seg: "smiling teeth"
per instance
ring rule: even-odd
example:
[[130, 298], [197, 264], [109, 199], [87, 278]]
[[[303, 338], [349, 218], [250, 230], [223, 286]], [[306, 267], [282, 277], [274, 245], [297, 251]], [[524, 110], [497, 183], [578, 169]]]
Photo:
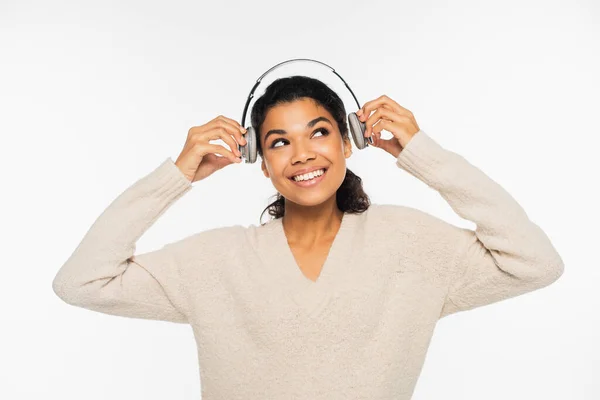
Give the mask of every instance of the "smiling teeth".
[[292, 179], [296, 181], [302, 181], [312, 179], [315, 177], [322, 175], [324, 173], [324, 169], [320, 169], [320, 170], [313, 171], [307, 174], [294, 176]]

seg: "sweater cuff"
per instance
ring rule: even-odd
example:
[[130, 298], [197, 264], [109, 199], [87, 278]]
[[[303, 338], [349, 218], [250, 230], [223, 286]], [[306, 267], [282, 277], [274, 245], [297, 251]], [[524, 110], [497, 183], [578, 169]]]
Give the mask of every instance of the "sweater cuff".
[[451, 153], [436, 142], [427, 134], [423, 130], [419, 130], [411, 139], [401, 151], [396, 159], [396, 165], [431, 186], [436, 181], [435, 177], [441, 170], [447, 158]]
[[177, 196], [184, 192], [189, 191], [192, 187], [192, 183], [181, 171], [175, 164], [171, 157], [167, 157], [151, 174], [157, 181], [157, 189], [158, 187], [161, 193], [171, 193], [167, 196]]

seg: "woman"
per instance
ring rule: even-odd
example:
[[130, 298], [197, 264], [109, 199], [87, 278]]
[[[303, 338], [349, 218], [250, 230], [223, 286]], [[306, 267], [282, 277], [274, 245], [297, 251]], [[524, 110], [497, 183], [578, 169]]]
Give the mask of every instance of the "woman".
[[[458, 154], [443, 148], [419, 128], [413, 114], [385, 95], [366, 103], [358, 113], [377, 147], [393, 157], [397, 165], [439, 192], [458, 215], [477, 224], [476, 231], [457, 227], [422, 211], [407, 206], [370, 204], [359, 178], [345, 167], [352, 152], [343, 103], [336, 93], [316, 79], [296, 75], [273, 82], [252, 109], [252, 125], [259, 136], [262, 172], [278, 190], [278, 199], [267, 207], [273, 219], [262, 225], [221, 227], [198, 233], [148, 253], [134, 255], [136, 241], [168, 207], [192, 188], [192, 183], [204, 179], [221, 168], [239, 162], [237, 144], [245, 145], [244, 130], [235, 120], [220, 116], [204, 125], [191, 128], [181, 154], [174, 162], [169, 158], [118, 196], [96, 221], [53, 281], [54, 292], [69, 304], [109, 314], [192, 324], [198, 349], [203, 399], [410, 399], [419, 376], [436, 322], [442, 317], [523, 294], [551, 284], [563, 273], [563, 261], [545, 234], [505, 190]], [[393, 139], [381, 140], [382, 128], [392, 133]], [[229, 147], [208, 143], [221, 138]], [[305, 169], [319, 171], [304, 175]]]

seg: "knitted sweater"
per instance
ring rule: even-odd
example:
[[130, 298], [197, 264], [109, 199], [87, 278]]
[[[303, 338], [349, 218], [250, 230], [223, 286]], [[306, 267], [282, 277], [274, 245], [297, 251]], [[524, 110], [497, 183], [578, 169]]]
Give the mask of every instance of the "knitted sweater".
[[440, 193], [458, 215], [477, 224], [475, 230], [458, 227], [422, 211], [406, 206], [373, 203], [367, 211], [358, 214], [346, 213], [316, 283], [302, 274], [288, 245], [280, 218], [261, 225], [219, 227], [197, 233], [150, 252], [135, 255], [136, 241], [173, 203], [193, 187], [169, 157], [123, 192], [100, 215], [53, 280], [53, 291], [67, 304], [113, 315], [191, 324], [197, 346], [203, 400], [328, 399], [409, 400], [419, 377], [436, 322], [444, 316], [493, 303], [547, 286], [559, 278], [565, 269], [561, 258], [542, 229], [530, 220], [519, 204], [503, 188], [461, 156], [442, 147], [423, 131], [419, 131], [399, 154], [395, 164]]

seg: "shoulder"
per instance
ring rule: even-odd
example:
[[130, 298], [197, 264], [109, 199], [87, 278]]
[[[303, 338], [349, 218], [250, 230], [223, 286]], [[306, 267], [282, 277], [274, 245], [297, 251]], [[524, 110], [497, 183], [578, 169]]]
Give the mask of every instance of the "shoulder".
[[467, 229], [455, 225], [425, 211], [410, 206], [386, 204], [371, 205], [369, 218], [373, 228], [379, 232], [379, 236], [382, 240], [391, 242], [391, 246], [400, 247], [402, 255], [421, 261], [429, 260], [441, 266], [453, 258], [458, 244], [462, 240]]
[[462, 229], [434, 215], [419, 209], [410, 206], [389, 204], [372, 204], [369, 210], [372, 219], [376, 223], [381, 224], [394, 225], [408, 230], [419, 231], [424, 231], [430, 234], [438, 232], [443, 233], [453, 232], [457, 229]]
[[221, 255], [232, 252], [232, 243], [239, 241], [243, 236], [246, 229], [243, 225], [230, 225], [232, 226], [215, 227], [188, 235], [167, 245], [174, 254], [182, 261], [191, 261], [195, 263], [204, 260], [212, 259]]

